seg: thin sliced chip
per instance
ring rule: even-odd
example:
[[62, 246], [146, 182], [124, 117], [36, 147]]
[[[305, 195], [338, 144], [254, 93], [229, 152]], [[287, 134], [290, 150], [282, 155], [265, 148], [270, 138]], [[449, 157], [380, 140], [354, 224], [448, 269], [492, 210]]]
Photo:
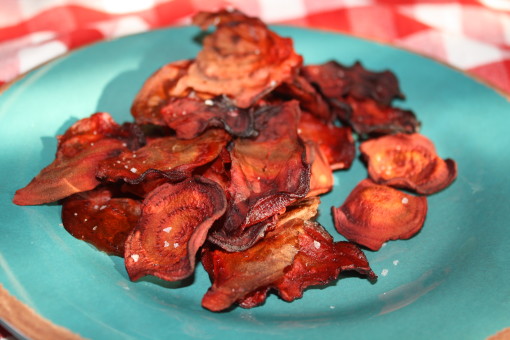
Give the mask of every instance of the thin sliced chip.
[[287, 301], [291, 301], [302, 296], [305, 289], [310, 286], [315, 285], [325, 284], [337, 278], [340, 272], [346, 270], [355, 270], [372, 279], [376, 277], [371, 270], [365, 257], [361, 250], [354, 245], [346, 242], [334, 242], [332, 238], [319, 224], [312, 222], [306, 222], [301, 219], [295, 218], [283, 224], [279, 224], [275, 230], [268, 232], [264, 239], [245, 251], [231, 253], [217, 249], [212, 250], [205, 248], [202, 257], [202, 261], [212, 280], [212, 285], [202, 299], [202, 305], [206, 308], [213, 311], [222, 311], [236, 304], [244, 308], [252, 308], [264, 302], [269, 291], [274, 288], [280, 296]]
[[306, 144], [308, 161], [311, 163], [311, 168], [310, 189], [308, 195], [309, 197], [316, 196], [326, 193], [332, 190], [333, 184], [334, 182], [332, 170], [329, 163], [321, 149], [315, 142], [309, 141]]
[[343, 205], [337, 208], [333, 207], [332, 212], [335, 227], [339, 233], [349, 240], [373, 250], [379, 250], [384, 243], [390, 240], [409, 239], [421, 230], [425, 221], [427, 210], [427, 200], [425, 196], [413, 196], [387, 186], [376, 184], [369, 179], [365, 179], [357, 185], [347, 198]]
[[411, 190], [421, 194], [429, 195], [444, 189], [452, 183], [457, 176], [457, 166], [455, 161], [451, 159], [444, 160], [437, 155], [434, 144], [422, 134], [397, 134], [366, 141], [361, 144], [360, 149], [368, 164], [368, 172], [371, 179], [378, 183]]
[[177, 182], [191, 176], [191, 172], [196, 168], [212, 161], [218, 156], [230, 139], [230, 135], [223, 130], [219, 129], [210, 129], [194, 139], [183, 140], [173, 136], [164, 137], [148, 140], [147, 145], [135, 151], [127, 151], [122, 153], [116, 157], [107, 159], [99, 164], [97, 172], [97, 176], [103, 180], [114, 181], [122, 180], [132, 184], [137, 184], [141, 182], [152, 173], [156, 173], [167, 178], [171, 181]]
[[406, 110], [391, 106], [383, 106], [371, 99], [367, 99], [361, 100], [350, 97], [345, 101], [350, 105], [349, 113], [345, 116], [338, 117], [351, 126], [355, 132], [363, 137], [399, 133], [413, 133], [418, 131], [421, 125], [412, 111]]
[[198, 54], [194, 63], [189, 67], [187, 75], [181, 78], [170, 93], [177, 97], [187, 89], [214, 95], [226, 95], [231, 98], [236, 106], [242, 108], [248, 108], [265, 95], [270, 92], [283, 82], [291, 79], [297, 74], [302, 62], [302, 57], [294, 52], [292, 39], [280, 37], [272, 31], [259, 19], [249, 17], [237, 11], [222, 11], [214, 13], [201, 12], [194, 18], [194, 22], [201, 27], [216, 26], [216, 30], [204, 38], [202, 50]]
[[105, 187], [99, 187], [91, 191], [76, 194], [69, 197], [64, 200], [62, 208], [62, 221], [65, 228], [70, 234], [79, 239], [89, 242], [99, 249], [110, 254], [123, 257], [124, 255], [124, 244], [127, 238], [137, 223], [141, 212], [141, 202], [130, 198], [113, 197], [112, 189]]
[[165, 106], [161, 109], [161, 114], [167, 125], [175, 131], [178, 138], [189, 139], [194, 138], [200, 134], [208, 128], [213, 127], [223, 128], [233, 136], [244, 137], [248, 137], [256, 135], [256, 131], [254, 128], [254, 108], [246, 109], [237, 108], [226, 96], [220, 96], [215, 98], [203, 100], [198, 98], [176, 98], [169, 100]]
[[305, 141], [312, 141], [317, 144], [326, 158], [332, 170], [348, 169], [351, 166], [356, 154], [355, 144], [351, 129], [348, 127], [341, 127], [328, 123], [324, 123], [309, 113], [303, 112], [300, 119], [298, 129], [300, 137]]
[[[193, 60], [183, 60], [170, 63], [164, 66], [152, 74], [145, 82], [135, 98], [131, 108], [131, 113], [138, 124], [152, 124], [164, 126], [166, 125], [164, 120], [160, 113], [161, 109], [171, 97], [169, 93], [175, 86], [178, 80], [187, 73], [187, 71]], [[187, 92], [176, 94], [180, 97], [187, 95]]]
[[[254, 139], [238, 139], [234, 141], [231, 152], [231, 183], [228, 189], [230, 200], [223, 226], [213, 229], [209, 239], [213, 242], [230, 251], [238, 251], [247, 247], [237, 244], [233, 245], [229, 240], [244, 238], [241, 234], [244, 230], [265, 220], [284, 210], [286, 206], [307, 195], [309, 190], [311, 165], [307, 163], [305, 147], [297, 135], [297, 126], [300, 110], [297, 102], [291, 101], [278, 106], [271, 107], [259, 118], [260, 134]], [[263, 234], [263, 229], [258, 232], [249, 234], [260, 238]]]
[[329, 99], [341, 98], [348, 95], [361, 100], [370, 98], [379, 104], [385, 106], [389, 106], [394, 99], [404, 99], [404, 96], [400, 89], [398, 80], [394, 73], [388, 70], [380, 72], [374, 72], [367, 70], [359, 61], [349, 67], [335, 61], [331, 61], [324, 64], [318, 65], [306, 65], [301, 70], [301, 75], [313, 84], [319, 87], [320, 91]]
[[302, 110], [310, 113], [322, 121], [327, 122], [332, 121], [332, 113], [328, 104], [320, 93], [309, 83], [307, 79], [301, 76], [296, 76], [290, 81], [285, 82], [275, 90], [275, 96], [288, 100], [294, 99], [299, 101]]
[[131, 280], [136, 280], [146, 275], [153, 275], [168, 281], [177, 281], [187, 277], [193, 273], [195, 266], [195, 255], [206, 239], [207, 233], [213, 222], [223, 214], [226, 208], [226, 200], [223, 189], [217, 184], [204, 178], [196, 177], [176, 184], [164, 184], [155, 189], [143, 202], [142, 213], [139, 223], [126, 242], [125, 261], [126, 268]]
[[318, 223], [304, 221], [303, 230], [299, 235], [299, 251], [294, 260], [292, 265], [281, 279], [274, 284], [274, 288], [278, 291], [278, 295], [283, 299], [289, 302], [302, 297], [304, 290], [308, 287], [318, 285], [324, 285], [338, 278], [339, 274], [344, 271], [355, 271], [373, 281], [376, 279], [376, 275], [371, 269], [365, 255], [360, 248], [349, 242], [335, 242], [330, 234]]

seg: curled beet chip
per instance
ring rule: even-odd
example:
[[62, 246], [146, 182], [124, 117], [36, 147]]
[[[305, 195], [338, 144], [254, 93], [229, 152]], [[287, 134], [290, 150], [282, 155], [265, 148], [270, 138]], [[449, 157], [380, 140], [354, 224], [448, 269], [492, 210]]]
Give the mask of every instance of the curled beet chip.
[[[332, 237], [319, 224], [290, 217], [302, 214], [293, 210], [288, 218], [283, 215], [283, 221], [278, 223], [275, 229], [268, 232], [264, 238], [247, 250], [240, 252], [227, 252], [223, 250], [205, 248], [202, 255], [202, 261], [212, 280], [212, 285], [202, 299], [202, 305], [206, 308], [213, 311], [220, 311], [237, 304], [244, 308], [251, 308], [261, 304], [265, 301], [268, 291], [275, 290], [285, 301], [291, 301], [302, 296], [305, 289], [310, 286], [315, 285], [325, 284], [337, 278], [340, 272], [346, 270], [355, 270], [371, 278], [375, 278], [362, 251], [354, 245], [347, 242], [334, 242]], [[308, 211], [301, 215], [308, 215]], [[305, 204], [304, 209], [308, 210]]]
[[124, 256], [124, 244], [127, 238], [137, 223], [141, 212], [141, 202], [130, 198], [113, 197], [114, 194], [110, 188], [100, 186], [93, 190], [73, 195], [64, 200], [62, 210], [62, 219], [64, 227], [70, 234], [79, 239], [89, 242], [98, 248], [98, 249], [113, 255]]
[[313, 222], [305, 221], [302, 227], [302, 232], [298, 235], [299, 243], [299, 252], [295, 257], [292, 266], [286, 270], [285, 274], [279, 281], [274, 284], [274, 288], [278, 290], [278, 295], [286, 301], [291, 301], [302, 297], [304, 290], [308, 287], [316, 285], [324, 285], [338, 278], [339, 274], [344, 271], [355, 271], [366, 276], [371, 280], [376, 280], [376, 275], [371, 269], [364, 253], [355, 245], [349, 242], [334, 242], [333, 238], [320, 224]]
[[164, 137], [148, 140], [147, 145], [135, 151], [126, 151], [117, 156], [105, 160], [99, 164], [97, 171], [97, 176], [102, 179], [110, 181], [122, 180], [132, 184], [139, 183], [152, 173], [156, 173], [167, 178], [172, 181], [179, 181], [190, 176], [192, 171], [196, 168], [212, 161], [218, 156], [230, 139], [230, 135], [223, 130], [219, 129], [211, 129], [206, 131], [201, 135], [195, 138], [186, 140], [179, 139], [173, 136]]
[[379, 185], [366, 178], [357, 185], [347, 198], [343, 205], [337, 208], [333, 207], [332, 212], [335, 227], [339, 233], [349, 240], [373, 250], [378, 250], [386, 242], [390, 240], [407, 239], [411, 237], [421, 230], [425, 220], [427, 211], [427, 201], [425, 196], [413, 196], [384, 185]]
[[378, 183], [401, 188], [412, 190], [418, 193], [427, 195], [435, 193], [449, 186], [455, 179], [457, 175], [457, 166], [455, 161], [450, 159], [443, 160], [437, 154], [433, 143], [423, 135], [415, 133], [416, 134], [398, 134], [385, 136], [363, 142], [360, 147], [361, 152], [368, 164], [368, 172], [371, 179]]
[[232, 104], [231, 100], [224, 96], [220, 96], [215, 98], [203, 100], [198, 98], [172, 98], [161, 110], [161, 114], [166, 124], [176, 132], [177, 137], [187, 139], [194, 138], [205, 130], [210, 127], [216, 127], [223, 128], [233, 136], [246, 137], [252, 136], [256, 134], [254, 127], [254, 112], [253, 108], [247, 109], [242, 109], [238, 108]]
[[192, 274], [194, 270], [196, 253], [206, 239], [207, 233], [213, 222], [225, 212], [226, 202], [224, 192], [218, 184], [202, 177], [195, 177], [176, 184], [164, 184], [153, 190], [143, 202], [142, 213], [139, 223], [126, 242], [125, 257], [125, 263], [128, 274], [132, 280], [136, 280], [146, 275], [153, 275], [168, 281], [175, 281], [183, 279]]
[[403, 99], [404, 97], [399, 86], [398, 80], [394, 73], [388, 70], [380, 72], [375, 72], [367, 70], [359, 61], [349, 67], [341, 64], [335, 61], [331, 61], [324, 64], [318, 65], [305, 65], [301, 70], [301, 75], [313, 84], [315, 84], [328, 99], [337, 99], [342, 97], [349, 96], [359, 99], [365, 99], [369, 98], [381, 105], [388, 106], [395, 99]]
[[351, 126], [353, 130], [363, 137], [369, 136], [390, 134], [399, 133], [413, 133], [418, 131], [421, 124], [417, 119], [414, 113], [410, 110], [406, 110], [391, 106], [383, 106], [371, 99], [367, 99], [361, 100], [350, 97], [346, 101], [351, 107], [346, 115], [340, 114], [339, 118]]
[[[297, 101], [290, 101], [281, 105], [268, 107], [264, 114], [258, 117], [258, 123], [260, 134], [254, 139], [244, 138], [234, 140], [231, 152], [230, 184], [228, 189], [229, 203], [223, 225], [211, 231], [209, 239], [213, 242], [230, 251], [245, 250], [247, 246], [232, 241], [240, 238], [245, 239], [240, 234], [253, 225], [258, 225], [283, 210], [289, 205], [308, 194], [310, 182], [310, 165], [306, 159], [306, 150], [304, 145], [297, 135], [297, 127], [300, 111]], [[262, 229], [258, 232], [249, 234], [260, 238], [263, 234]], [[247, 243], [252, 244], [253, 240]]]
[[347, 169], [351, 166], [356, 154], [354, 138], [353, 139], [352, 130], [348, 127], [340, 127], [329, 123], [325, 123], [308, 113], [303, 112], [300, 119], [298, 129], [300, 137], [305, 141], [312, 141], [316, 143], [321, 150], [333, 170]]
[[[193, 60], [183, 60], [167, 64], [158, 70], [147, 79], [138, 93], [133, 102], [131, 109], [131, 113], [138, 124], [152, 124], [164, 126], [165, 122], [160, 113], [161, 108], [166, 105], [169, 98], [171, 98], [170, 93], [175, 86], [178, 80], [186, 74], [188, 69]], [[185, 91], [176, 95], [180, 97], [189, 94]]]
[[232, 99], [236, 106], [242, 108], [250, 107], [260, 98], [271, 91], [283, 82], [291, 79], [296, 75], [302, 63], [302, 57], [294, 52], [292, 39], [280, 37], [272, 31], [259, 19], [249, 17], [237, 11], [221, 11], [214, 13], [200, 12], [194, 19], [194, 23], [204, 28], [212, 25], [216, 25], [216, 30], [211, 34], [205, 37], [203, 41], [203, 48], [198, 54], [195, 61], [191, 64], [186, 75], [181, 78], [171, 92], [172, 95], [178, 96], [187, 89], [214, 95], [225, 95]]

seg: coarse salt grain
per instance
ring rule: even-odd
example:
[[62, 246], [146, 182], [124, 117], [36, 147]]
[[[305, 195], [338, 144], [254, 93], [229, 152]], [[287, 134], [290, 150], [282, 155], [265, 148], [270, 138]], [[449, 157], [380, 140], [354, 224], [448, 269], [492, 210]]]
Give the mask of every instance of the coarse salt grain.
[[393, 263], [393, 265], [397, 266], [399, 262], [399, 260], [394, 260]]
[[175, 243], [173, 244], [174, 248], [175, 248], [179, 247], [179, 243]]
[[407, 204], [409, 201], [407, 197], [402, 198], [402, 202], [401, 200], [402, 204]]
[[164, 241], [164, 247], [168, 247], [170, 245], [168, 241]]
[[388, 273], [388, 269], [384, 269], [381, 271], [381, 275], [383, 276], [386, 276]]
[[131, 257], [135, 263], [136, 262], [139, 260], [139, 255], [137, 254], [132, 254]]
[[133, 167], [134, 168], [132, 168], [129, 170], [133, 173], [136, 173], [138, 170], [137, 169]]
[[167, 233], [169, 233], [172, 229], [172, 227], [166, 227], [168, 228], [164, 228], [163, 231]]
[[318, 249], [321, 247], [321, 243], [315, 240], [314, 241], [313, 243], [315, 248]]
[[208, 106], [210, 106], [214, 105], [214, 102], [210, 99], [208, 99], [204, 101], [204, 104]]

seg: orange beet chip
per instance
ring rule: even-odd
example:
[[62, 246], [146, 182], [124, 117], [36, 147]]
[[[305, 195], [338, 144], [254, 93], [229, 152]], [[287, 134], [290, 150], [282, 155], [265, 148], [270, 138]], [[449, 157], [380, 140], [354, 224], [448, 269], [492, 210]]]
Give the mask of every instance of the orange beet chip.
[[203, 253], [202, 261], [212, 280], [212, 285], [204, 296], [201, 304], [206, 308], [213, 311], [220, 311], [237, 304], [244, 308], [251, 308], [261, 304], [265, 301], [268, 292], [273, 288], [285, 301], [291, 301], [302, 296], [304, 290], [308, 287], [314, 285], [325, 284], [337, 278], [340, 272], [346, 270], [355, 270], [367, 275], [371, 278], [375, 278], [362, 251], [354, 245], [347, 242], [333, 242], [332, 238], [319, 224], [296, 218], [278, 226], [252, 247], [244, 251], [231, 253], [217, 249], [211, 250], [206, 248]]
[[136, 280], [146, 275], [153, 275], [168, 281], [175, 281], [183, 279], [192, 274], [194, 270], [196, 253], [206, 239], [208, 231], [214, 221], [218, 219], [224, 212], [226, 208], [226, 200], [223, 189], [216, 183], [201, 177], [195, 177], [176, 184], [164, 184], [153, 190], [143, 202], [142, 213], [139, 223], [126, 242], [125, 259], [126, 268], [131, 280]]
[[354, 138], [353, 139], [352, 130], [348, 127], [341, 127], [328, 123], [324, 123], [312, 115], [304, 112], [301, 116], [298, 127], [299, 135], [306, 141], [310, 140], [317, 144], [326, 158], [333, 170], [347, 169], [351, 166], [356, 154]]
[[79, 239], [89, 242], [101, 250], [113, 255], [124, 256], [124, 244], [128, 236], [136, 225], [141, 212], [141, 202], [130, 198], [113, 197], [114, 194], [110, 188], [103, 187], [99, 187], [91, 191], [76, 194], [69, 197], [64, 200], [62, 210], [62, 219], [64, 227], [70, 234]]
[[99, 164], [97, 172], [97, 176], [102, 179], [110, 181], [122, 180], [134, 184], [139, 183], [151, 174], [156, 173], [173, 181], [179, 181], [190, 176], [192, 171], [196, 168], [212, 161], [217, 157], [230, 139], [230, 135], [223, 130], [217, 129], [206, 130], [202, 135], [195, 138], [187, 140], [182, 140], [172, 136], [157, 138], [149, 140], [145, 146], [135, 151], [126, 151], [115, 157], [107, 159]]
[[425, 196], [413, 196], [387, 186], [376, 184], [366, 178], [357, 185], [347, 198], [343, 205], [337, 208], [333, 207], [332, 212], [335, 227], [339, 233], [349, 240], [373, 250], [378, 250], [386, 242], [390, 240], [407, 239], [411, 237], [421, 230], [425, 220], [427, 211], [427, 201]]
[[437, 154], [433, 143], [423, 135], [415, 133], [416, 134], [402, 134], [390, 135], [366, 141], [361, 144], [360, 149], [368, 164], [368, 172], [371, 179], [378, 183], [401, 188], [412, 190], [418, 193], [427, 195], [435, 193], [449, 186], [455, 179], [457, 175], [457, 166], [455, 161], [450, 159], [443, 160]]
[[231, 98], [236, 106], [242, 108], [247, 108], [251, 106], [259, 99], [274, 89], [283, 82], [291, 79], [296, 75], [302, 63], [302, 57], [294, 52], [292, 39], [280, 37], [272, 31], [259, 19], [246, 16], [237, 11], [221, 11], [216, 13], [200, 12], [194, 19], [194, 23], [204, 28], [214, 24], [217, 28], [213, 33], [205, 37], [203, 41], [203, 48], [198, 54], [194, 63], [190, 66], [186, 75], [181, 78], [171, 92], [173, 96], [178, 96], [186, 90], [190, 88], [201, 93], [209, 93], [213, 95], [226, 95]]

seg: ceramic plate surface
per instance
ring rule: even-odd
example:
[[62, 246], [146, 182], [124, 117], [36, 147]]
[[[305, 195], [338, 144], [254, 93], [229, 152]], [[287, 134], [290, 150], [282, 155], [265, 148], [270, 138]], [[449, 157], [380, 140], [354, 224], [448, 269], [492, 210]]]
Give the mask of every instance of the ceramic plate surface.
[[[434, 141], [439, 155], [458, 161], [459, 177], [448, 189], [429, 197], [429, 212], [423, 230], [411, 240], [390, 242], [378, 252], [365, 252], [379, 279], [374, 285], [358, 277], [343, 278], [324, 288], [308, 289], [302, 299], [288, 304], [272, 294], [263, 306], [248, 310], [237, 308], [225, 313], [211, 313], [200, 306], [201, 298], [211, 283], [200, 266], [192, 281], [178, 284], [147, 278], [134, 283], [129, 281], [121, 259], [109, 256], [72, 237], [61, 227], [60, 205], [18, 207], [10, 203], [15, 190], [25, 186], [41, 169], [52, 161], [56, 148], [55, 136], [62, 133], [75, 121], [98, 111], [107, 111], [119, 122], [132, 121], [129, 111], [132, 100], [146, 78], [164, 63], [195, 56], [201, 46], [193, 39], [199, 31], [191, 26], [151, 32], [93, 45], [77, 51], [37, 69], [10, 86], [0, 97], [0, 282], [10, 293], [48, 319], [85, 337], [96, 339], [230, 339], [305, 339], [319, 335], [325, 338], [388, 339], [397, 337], [405, 339], [482, 339], [510, 325], [510, 238], [508, 230], [510, 218], [510, 103], [494, 91], [458, 72], [428, 59], [397, 49], [338, 34], [277, 26], [277, 33], [294, 38], [296, 50], [304, 56], [306, 63], [320, 63], [333, 59], [349, 65], [358, 59], [371, 70], [391, 69], [396, 73], [407, 99], [397, 105], [413, 110], [422, 122], [422, 133]], [[341, 236], [334, 231], [329, 211], [332, 205], [339, 206], [359, 180], [367, 177], [364, 167], [358, 159], [349, 171], [336, 173], [334, 191], [323, 197], [319, 221], [340, 241]]]

